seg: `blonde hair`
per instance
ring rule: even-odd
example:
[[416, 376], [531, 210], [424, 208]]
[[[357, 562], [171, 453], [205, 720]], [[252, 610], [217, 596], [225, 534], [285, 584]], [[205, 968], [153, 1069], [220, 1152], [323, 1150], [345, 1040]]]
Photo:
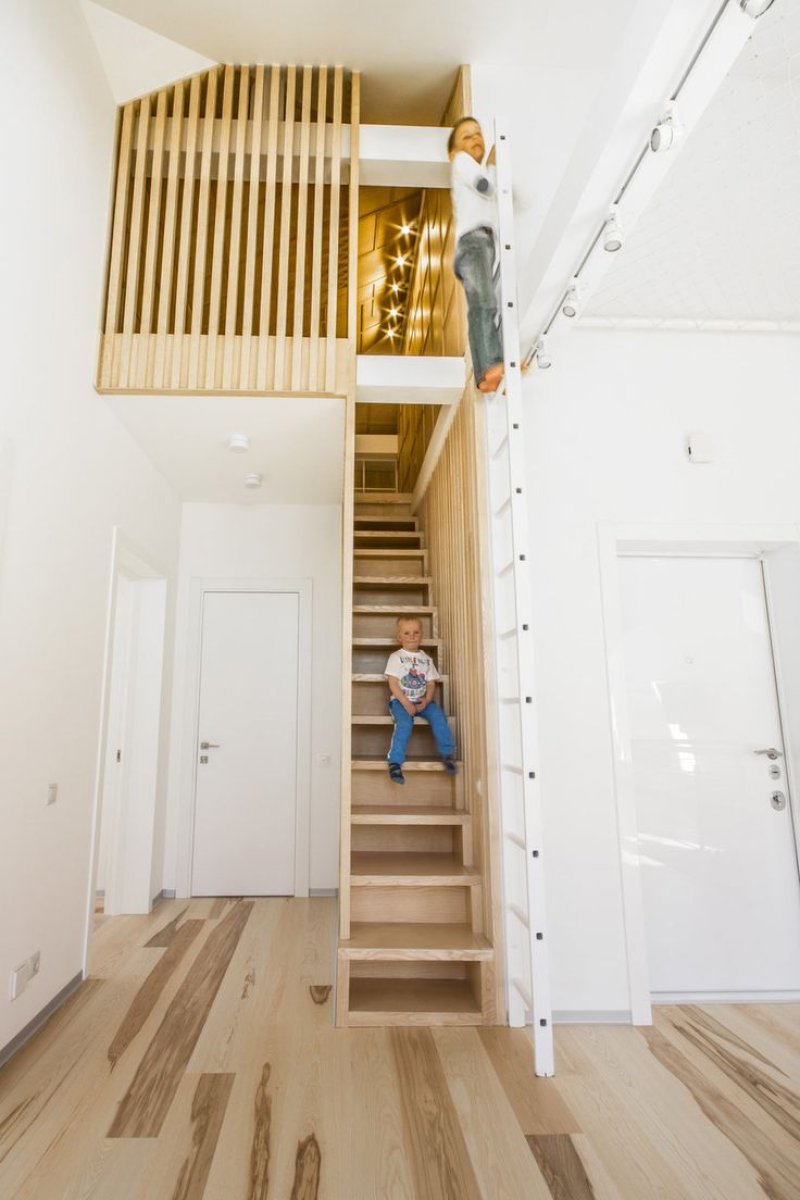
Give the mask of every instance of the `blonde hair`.
[[402, 625], [413, 624], [418, 626], [421, 633], [422, 629], [422, 622], [419, 617], [409, 616], [401, 616], [397, 618], [396, 625], [396, 631], [399, 632]]

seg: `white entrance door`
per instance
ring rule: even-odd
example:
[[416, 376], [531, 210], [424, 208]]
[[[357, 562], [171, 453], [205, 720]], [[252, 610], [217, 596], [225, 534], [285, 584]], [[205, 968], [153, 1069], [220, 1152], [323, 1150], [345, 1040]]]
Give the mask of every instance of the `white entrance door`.
[[[650, 980], [652, 995], [766, 993], [800, 989], [800, 891], [761, 567], [755, 559], [629, 558], [620, 560], [625, 662], [632, 743], [632, 762]], [[788, 801], [775, 808], [772, 796], [779, 791]], [[775, 759], [758, 751], [777, 750]]]
[[298, 594], [291, 593], [206, 592], [203, 601], [202, 643], [192, 881], [193, 895], [289, 895], [294, 893], [297, 749], [298, 668]]

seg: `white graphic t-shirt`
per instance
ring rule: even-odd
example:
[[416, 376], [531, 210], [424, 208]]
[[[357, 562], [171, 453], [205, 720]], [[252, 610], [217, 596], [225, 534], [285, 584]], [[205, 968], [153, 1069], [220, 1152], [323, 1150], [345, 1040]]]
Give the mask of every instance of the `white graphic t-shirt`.
[[421, 701], [425, 697], [427, 681], [439, 681], [440, 676], [431, 658], [422, 649], [413, 652], [400, 649], [391, 655], [386, 663], [385, 675], [396, 677], [404, 694], [413, 704]]

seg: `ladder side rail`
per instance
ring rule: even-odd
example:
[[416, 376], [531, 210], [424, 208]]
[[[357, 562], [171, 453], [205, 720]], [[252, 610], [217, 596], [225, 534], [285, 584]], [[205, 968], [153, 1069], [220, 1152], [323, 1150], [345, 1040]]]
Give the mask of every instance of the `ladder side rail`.
[[535, 698], [535, 663], [533, 642], [526, 479], [514, 231], [511, 185], [512, 175], [508, 125], [499, 119], [495, 127], [495, 138], [498, 188], [497, 192], [502, 320], [504, 338], [505, 390], [508, 430], [508, 452], [511, 487], [511, 520], [515, 567], [513, 573], [518, 624], [517, 661], [519, 691], [527, 876], [535, 1070], [538, 1075], [552, 1075], [554, 1068], [551, 1004], [546, 922], [543, 834], [540, 788], [536, 775], [539, 753]]

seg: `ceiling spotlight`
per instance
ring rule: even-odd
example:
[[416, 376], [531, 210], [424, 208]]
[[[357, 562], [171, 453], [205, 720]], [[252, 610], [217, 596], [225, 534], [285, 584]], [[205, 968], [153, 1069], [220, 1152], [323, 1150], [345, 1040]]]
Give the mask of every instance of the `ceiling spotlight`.
[[620, 225], [617, 218], [617, 208], [613, 205], [603, 230], [603, 246], [604, 250], [610, 253], [614, 253], [620, 250], [623, 246], [624, 236]]
[[765, 13], [771, 6], [774, 0], [739, 0], [740, 7], [744, 13], [754, 19], [757, 19]]
[[411, 232], [411, 226], [405, 223], [400, 226], [400, 231], [403, 236], [408, 236]]
[[546, 339], [544, 335], [538, 338], [535, 348], [534, 355], [538, 368], [542, 370], [549, 369], [552, 365], [552, 360], [547, 352]]
[[386, 336], [393, 339], [396, 335], [396, 330], [389, 328], [385, 329]]
[[405, 256], [397, 256], [394, 261], [396, 266], [403, 269], [406, 265], [406, 260]]
[[389, 309], [389, 314], [390, 318], [395, 319], [399, 316], [400, 309], [393, 307]]
[[390, 284], [390, 289], [392, 293], [396, 294], [400, 291], [399, 285], [396, 281]]
[[650, 143], [650, 148], [654, 153], [663, 152], [672, 148], [683, 131], [674, 103], [670, 102], [667, 106], [663, 115], [651, 134]]
[[571, 319], [577, 317], [579, 311], [581, 298], [580, 294], [580, 290], [577, 278], [574, 278], [566, 294], [562, 303], [561, 310], [564, 316]]
[[229, 450], [240, 453], [249, 450], [249, 437], [246, 433], [233, 432], [228, 435], [226, 441], [226, 445]]
[[244, 486], [249, 489], [257, 489], [261, 487], [263, 482], [263, 474], [256, 472], [252, 472], [245, 475], [244, 480]]

